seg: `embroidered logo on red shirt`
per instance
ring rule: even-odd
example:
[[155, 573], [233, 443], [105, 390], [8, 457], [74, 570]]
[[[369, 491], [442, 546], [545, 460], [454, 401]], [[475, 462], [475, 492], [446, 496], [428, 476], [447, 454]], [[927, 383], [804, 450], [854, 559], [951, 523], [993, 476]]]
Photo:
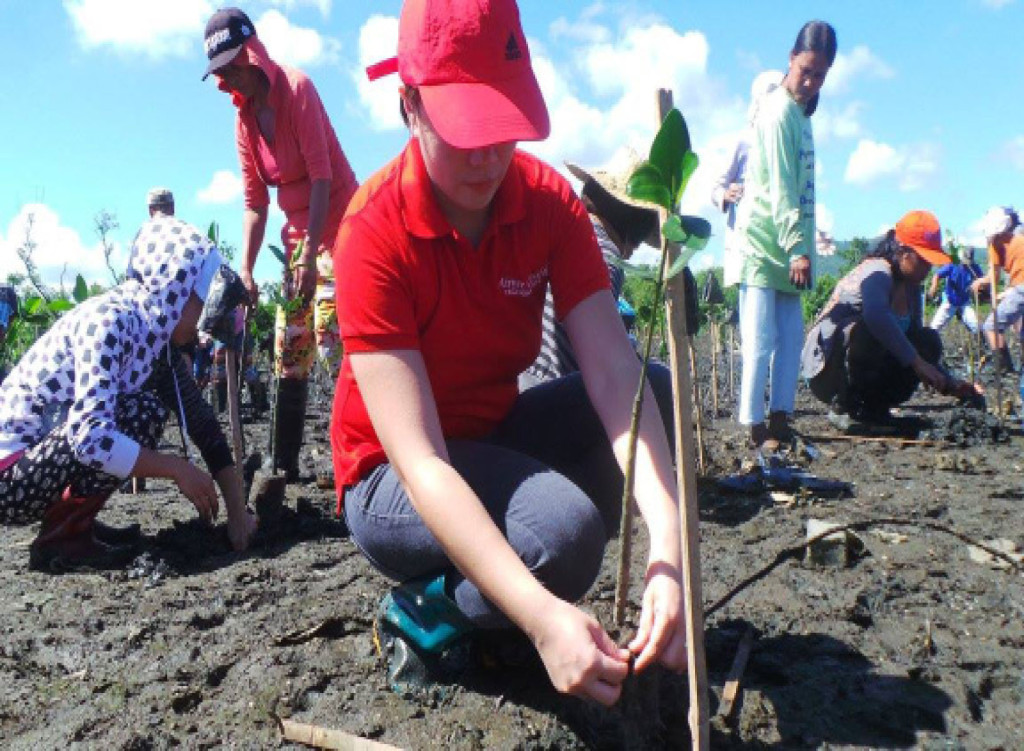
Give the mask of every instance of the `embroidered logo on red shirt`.
[[531, 274], [524, 280], [501, 277], [499, 284], [500, 288], [506, 295], [511, 296], [527, 297], [531, 295], [539, 284], [546, 282], [548, 275], [548, 267], [546, 266], [541, 269]]

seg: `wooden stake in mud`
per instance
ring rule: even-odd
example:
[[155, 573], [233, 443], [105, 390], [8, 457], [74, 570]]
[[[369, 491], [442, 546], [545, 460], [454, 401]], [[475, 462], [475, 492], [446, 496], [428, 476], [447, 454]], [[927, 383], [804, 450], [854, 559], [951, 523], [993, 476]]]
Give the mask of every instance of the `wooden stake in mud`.
[[735, 405], [735, 369], [734, 365], [735, 357], [735, 333], [734, 326], [728, 325], [728, 360], [729, 382], [729, 398], [730, 406]]
[[687, 337], [688, 343], [688, 357], [692, 386], [691, 390], [695, 420], [696, 441], [697, 443], [696, 450], [698, 470], [702, 477], [706, 472], [705, 451], [703, 436], [702, 401], [693, 343], [693, 339]]
[[991, 307], [991, 312], [993, 319], [994, 342], [1002, 345], [997, 348], [993, 346], [993, 356], [995, 363], [997, 394], [997, 415], [1001, 426], [1003, 419], [1002, 352], [1004, 348], [1008, 351], [1005, 335], [1000, 331], [998, 319], [997, 280], [998, 272], [993, 269], [990, 281]]
[[[699, 539], [699, 513], [696, 483], [694, 433], [690, 376], [690, 341], [686, 333], [686, 293], [683, 275], [678, 273], [668, 281], [666, 300], [673, 393], [676, 443], [677, 482], [680, 494], [680, 520], [683, 561], [682, 579], [686, 618], [690, 716], [692, 748], [701, 751], [710, 749], [709, 707], [704, 642], [704, 626]], [[672, 107], [672, 92], [661, 88], [658, 92], [659, 122], [663, 120]], [[666, 253], [678, 254], [678, 249], [666, 248]]]
[[720, 343], [718, 323], [714, 316], [713, 315], [713, 309], [710, 318], [710, 331], [712, 362], [711, 361], [712, 383], [712, 421], [717, 419], [719, 407], [718, 368], [718, 359]]
[[244, 480], [242, 470], [244, 459], [244, 436], [242, 430], [239, 412], [240, 400], [240, 389], [239, 378], [242, 358], [244, 350], [247, 325], [247, 315], [243, 320], [241, 350], [237, 352], [230, 348], [225, 347], [225, 367], [227, 378], [228, 406], [229, 418], [232, 430], [232, 437], [235, 460], [235, 470], [238, 477], [239, 487], [244, 487]]

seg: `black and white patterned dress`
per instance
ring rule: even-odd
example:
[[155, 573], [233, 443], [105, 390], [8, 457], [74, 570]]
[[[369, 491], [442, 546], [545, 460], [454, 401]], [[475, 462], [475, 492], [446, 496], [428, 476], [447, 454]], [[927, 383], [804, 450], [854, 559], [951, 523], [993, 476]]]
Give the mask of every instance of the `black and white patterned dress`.
[[[105, 492], [130, 474], [142, 445], [154, 446], [167, 413], [156, 394], [143, 390], [159, 356], [166, 356], [169, 339], [199, 278], [209, 273], [209, 266], [220, 261], [213, 244], [193, 226], [172, 217], [148, 221], [134, 240], [130, 270], [125, 281], [102, 295], [85, 301], [59, 319], [22, 358], [0, 388], [0, 521], [18, 521], [27, 512], [40, 514], [56, 497], [35, 497], [50, 494], [53, 485], [66, 481], [78, 492]], [[42, 484], [33, 492], [32, 485], [37, 481]]]

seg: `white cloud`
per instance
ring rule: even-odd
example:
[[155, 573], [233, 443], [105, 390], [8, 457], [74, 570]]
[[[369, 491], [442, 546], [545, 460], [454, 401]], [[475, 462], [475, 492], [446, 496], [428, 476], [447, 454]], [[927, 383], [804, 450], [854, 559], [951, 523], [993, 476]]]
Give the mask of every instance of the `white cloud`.
[[1024, 136], [1017, 136], [1003, 144], [997, 153], [1000, 158], [1006, 161], [1018, 170], [1024, 171]]
[[839, 52], [827, 77], [823, 89], [824, 96], [846, 92], [854, 79], [865, 76], [882, 79], [892, 78], [895, 74], [891, 67], [864, 45], [856, 45], [850, 53]]
[[278, 10], [272, 9], [267, 11], [255, 21], [258, 33], [268, 52], [275, 61], [300, 68], [306, 68], [338, 61], [341, 45], [337, 40], [323, 36], [314, 29], [302, 27], [293, 24]]
[[835, 217], [833, 212], [826, 207], [824, 203], [817, 201], [815, 206], [816, 220], [816, 229], [831, 235], [833, 234], [835, 225]]
[[209, 184], [197, 192], [197, 200], [203, 204], [226, 204], [234, 202], [242, 196], [243, 190], [243, 184], [241, 178], [230, 170], [218, 170], [213, 175]]
[[288, 13], [296, 8], [307, 5], [317, 7], [324, 18], [329, 16], [332, 4], [332, 0], [265, 0], [263, 1], [273, 6], [282, 8]]
[[378, 130], [388, 130], [404, 127], [399, 113], [398, 90], [400, 82], [395, 74], [370, 82], [365, 73], [366, 67], [396, 55], [398, 36], [398, 18], [373, 14], [363, 25], [359, 32], [358, 55], [359, 65], [352, 75], [362, 105], [368, 113], [371, 126]]
[[849, 159], [844, 176], [846, 182], [862, 186], [871, 184], [887, 178], [894, 178], [899, 189], [906, 192], [920, 190], [938, 171], [938, 149], [932, 144], [915, 144], [899, 148], [887, 144], [866, 139], [861, 139]]
[[[6, 240], [0, 241], [0, 280], [11, 273], [23, 274], [25, 269], [15, 250], [25, 242], [26, 231], [31, 217], [32, 224], [31, 235], [36, 245], [32, 258], [38, 268], [44, 284], [55, 287], [59, 285], [62, 275], [65, 288], [69, 290], [73, 286], [76, 273], [81, 275], [89, 282], [98, 282], [108, 287], [112, 282], [111, 274], [106, 265], [100, 242], [87, 246], [76, 231], [62, 225], [56, 212], [44, 203], [23, 204], [19, 212], [9, 224], [3, 236]], [[119, 272], [127, 265], [127, 249], [115, 240], [112, 264]]]
[[864, 136], [864, 128], [861, 122], [861, 115], [867, 106], [862, 102], [856, 101], [848, 104], [840, 110], [836, 110], [829, 106], [821, 106], [814, 116], [814, 132], [816, 142], [823, 144], [827, 143], [833, 139], [850, 139]]
[[122, 51], [143, 54], [155, 59], [170, 56], [186, 56], [193, 54], [202, 37], [206, 22], [218, 6], [210, 0], [179, 0], [160, 4], [159, 11], [150, 3], [133, 0], [64, 0], [64, 6], [71, 18], [79, 43], [86, 49], [108, 46]]

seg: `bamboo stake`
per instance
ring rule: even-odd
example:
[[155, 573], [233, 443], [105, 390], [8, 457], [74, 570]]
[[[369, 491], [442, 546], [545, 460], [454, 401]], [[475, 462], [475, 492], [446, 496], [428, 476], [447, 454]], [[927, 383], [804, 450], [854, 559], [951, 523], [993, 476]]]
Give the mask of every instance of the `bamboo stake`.
[[704, 443], [703, 436], [703, 419], [701, 394], [695, 357], [693, 340], [688, 336], [688, 352], [689, 364], [692, 386], [691, 392], [694, 405], [695, 423], [697, 446], [697, 462], [699, 474], [703, 476], [706, 472]]
[[244, 488], [244, 480], [242, 468], [244, 460], [244, 437], [242, 431], [239, 410], [240, 387], [239, 380], [242, 354], [244, 350], [245, 332], [246, 325], [243, 324], [242, 350], [237, 352], [225, 346], [225, 367], [227, 378], [228, 404], [229, 419], [231, 424], [234, 455], [235, 460], [234, 465], [240, 488]]
[[713, 315], [714, 309], [710, 317], [710, 335], [712, 350], [712, 361], [711, 365], [712, 381], [712, 420], [717, 419], [719, 408], [718, 365], [719, 345], [720, 347], [719, 336], [718, 322]]
[[997, 390], [997, 416], [1001, 426], [1003, 421], [1003, 395], [1002, 372], [1002, 351], [1004, 347], [1008, 349], [1005, 335], [1000, 331], [998, 322], [997, 281], [997, 273], [994, 269], [990, 280], [991, 312], [993, 319], [994, 342], [999, 345], [998, 349], [993, 346], [993, 354], [995, 361], [995, 367]]
[[[679, 274], [669, 280], [666, 298], [666, 307], [670, 333], [669, 344], [673, 391], [676, 446], [677, 482], [680, 494], [680, 520], [683, 561], [682, 577], [687, 635], [690, 720], [692, 748], [698, 751], [707, 751], [710, 747], [709, 704], [704, 642], [704, 620], [701, 578], [698, 498], [696, 484], [694, 435], [688, 350], [691, 342], [686, 334], [686, 293], [683, 275]], [[672, 92], [662, 88], [658, 93], [659, 117], [662, 121], [672, 107]], [[672, 249], [671, 255], [678, 253], [678, 249]]]
[[735, 368], [734, 364], [735, 356], [735, 331], [734, 326], [729, 325], [728, 330], [728, 348], [729, 357], [728, 361], [729, 379], [729, 400], [731, 409], [735, 404]]

